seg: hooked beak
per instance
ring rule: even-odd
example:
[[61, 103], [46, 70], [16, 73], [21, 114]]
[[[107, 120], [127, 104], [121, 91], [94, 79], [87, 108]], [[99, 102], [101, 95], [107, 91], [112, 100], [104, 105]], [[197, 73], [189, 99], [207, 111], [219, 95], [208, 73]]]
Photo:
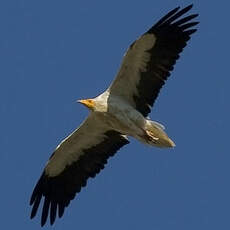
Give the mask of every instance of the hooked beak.
[[81, 100], [77, 100], [77, 102], [82, 104], [86, 106], [87, 108], [92, 109], [95, 107], [94, 101], [91, 99], [85, 99]]

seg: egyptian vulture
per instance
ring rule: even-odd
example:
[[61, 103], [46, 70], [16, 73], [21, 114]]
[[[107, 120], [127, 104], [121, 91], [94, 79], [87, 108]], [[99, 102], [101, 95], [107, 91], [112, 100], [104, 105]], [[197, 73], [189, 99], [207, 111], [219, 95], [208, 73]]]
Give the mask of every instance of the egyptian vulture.
[[90, 114], [82, 124], [70, 135], [59, 144], [47, 163], [44, 170], [33, 191], [30, 201], [30, 205], [32, 205], [31, 218], [35, 217], [40, 203], [44, 196], [44, 200], [41, 218], [41, 227], [45, 224], [49, 215], [51, 225], [53, 224], [57, 216], [62, 217], [65, 209], [74, 198], [86, 184], [89, 177], [95, 177], [105, 165], [109, 157], [113, 156], [121, 147], [129, 143], [128, 136], [134, 137], [140, 141], [151, 146], [162, 147], [175, 147], [174, 143], [165, 133], [163, 125], [156, 122], [152, 121], [147, 117], [158, 95], [160, 90], [165, 83], [171, 72], [175, 63], [190, 37], [196, 31], [193, 27], [199, 23], [191, 20], [198, 16], [198, 14], [192, 14], [184, 16], [192, 7], [192, 4], [182, 9], [178, 7], [172, 10], [163, 17], [145, 33], [132, 43], [124, 56], [120, 69], [115, 79], [106, 91], [93, 99], [78, 100], [90, 110]]

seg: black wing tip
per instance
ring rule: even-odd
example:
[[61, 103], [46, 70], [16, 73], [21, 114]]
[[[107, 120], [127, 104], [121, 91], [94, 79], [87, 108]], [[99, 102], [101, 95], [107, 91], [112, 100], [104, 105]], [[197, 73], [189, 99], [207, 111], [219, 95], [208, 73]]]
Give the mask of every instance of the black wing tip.
[[30, 219], [33, 219], [35, 217], [36, 213], [32, 213], [31, 211]]
[[193, 7], [194, 4], [192, 2], [191, 4], [184, 8], [184, 9], [189, 10]]
[[193, 8], [193, 3], [189, 5], [181, 9], [181, 8], [180, 6], [179, 6], [175, 8], [176, 12], [175, 11], [174, 15], [180, 8], [181, 10], [177, 13], [181, 12], [183, 14], [187, 13], [187, 12]]
[[[189, 11], [190, 11], [193, 6], [193, 4], [191, 4], [181, 9], [181, 7], [179, 6], [170, 11], [158, 21], [157, 22], [148, 32], [150, 33], [153, 32], [154, 29], [156, 29], [161, 26], [165, 24], [168, 24], [175, 23], [176, 20]], [[197, 17], [200, 14], [193, 14], [193, 18]]]
[[37, 195], [37, 185], [34, 189], [30, 199], [29, 204], [31, 207], [33, 205], [36, 199]]
[[44, 226], [47, 220], [48, 214], [49, 216], [50, 204], [51, 202], [48, 196], [46, 196], [44, 202], [42, 212], [41, 222], [41, 226]]
[[[49, 216], [50, 220], [50, 225], [52, 226], [55, 222], [57, 215], [57, 203], [55, 202], [51, 202], [53, 201], [48, 200], [46, 204], [46, 199], [44, 202], [43, 211], [42, 209], [41, 223], [41, 227], [43, 227], [47, 222]], [[64, 208], [61, 214], [62, 215], [58, 215], [60, 219], [64, 213]]]
[[50, 218], [50, 225], [54, 225], [53, 224], [55, 221], [57, 214], [57, 202], [53, 201], [55, 202], [51, 202]]
[[181, 13], [184, 14], [191, 10], [192, 9], [194, 4], [193, 3], [185, 7], [180, 10]]
[[197, 29], [191, 29], [185, 32], [189, 35], [189, 36], [197, 31]]
[[34, 197], [32, 200], [32, 196], [29, 202], [29, 205], [32, 206], [34, 202]]
[[46, 219], [45, 221], [41, 220], [41, 227], [44, 227], [46, 223]]
[[62, 217], [64, 213], [65, 207], [63, 204], [59, 204], [58, 213], [58, 217], [61, 218]]
[[193, 27], [199, 24], [201, 22], [197, 21], [196, 22], [192, 22], [189, 24], [189, 28]]
[[172, 10], [167, 13], [168, 14], [172, 13], [170, 14], [174, 14], [182, 7], [178, 6], [176, 7]]
[[199, 16], [199, 14], [197, 13], [195, 14], [191, 14], [195, 17], [194, 18]]
[[172, 16], [181, 8], [179, 6], [170, 11], [156, 22], [154, 26], [154, 27], [158, 27], [159, 26]]

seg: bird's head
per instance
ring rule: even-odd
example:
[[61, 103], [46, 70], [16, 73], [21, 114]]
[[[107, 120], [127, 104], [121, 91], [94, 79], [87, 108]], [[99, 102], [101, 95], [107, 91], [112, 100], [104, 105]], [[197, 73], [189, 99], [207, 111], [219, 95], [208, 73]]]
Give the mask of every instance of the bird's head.
[[95, 108], [95, 103], [93, 99], [84, 99], [80, 100], [77, 100], [77, 102], [83, 104], [84, 105], [91, 110], [94, 110]]

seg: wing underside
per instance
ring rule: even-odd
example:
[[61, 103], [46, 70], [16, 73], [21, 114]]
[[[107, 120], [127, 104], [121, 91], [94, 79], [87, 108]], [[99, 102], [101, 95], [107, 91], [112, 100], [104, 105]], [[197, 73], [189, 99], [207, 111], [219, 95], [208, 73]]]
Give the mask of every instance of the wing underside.
[[107, 162], [108, 158], [114, 155], [118, 149], [129, 143], [126, 137], [115, 131], [110, 130], [98, 122], [92, 114], [83, 124], [83, 125], [60, 144], [51, 157], [38, 182], [35, 187], [31, 197], [30, 203], [32, 206], [31, 219], [35, 216], [42, 199], [44, 197], [41, 221], [42, 226], [46, 223], [48, 215], [50, 218], [50, 223], [53, 224], [57, 216], [62, 217], [65, 209], [76, 194], [80, 192], [81, 188], [85, 186], [89, 177], [95, 177], [104, 167]]
[[117, 76], [112, 84], [108, 89], [112, 95], [116, 95], [127, 101], [129, 103], [146, 117], [150, 111], [162, 87], [165, 83], [174, 67], [175, 63], [183, 49], [186, 45], [191, 36], [196, 30], [192, 28], [199, 23], [192, 20], [198, 16], [198, 14], [191, 14], [187, 16], [183, 16], [193, 7], [191, 5], [181, 10], [178, 7], [171, 11], [161, 19], [151, 28], [131, 45], [124, 57], [119, 71]]

